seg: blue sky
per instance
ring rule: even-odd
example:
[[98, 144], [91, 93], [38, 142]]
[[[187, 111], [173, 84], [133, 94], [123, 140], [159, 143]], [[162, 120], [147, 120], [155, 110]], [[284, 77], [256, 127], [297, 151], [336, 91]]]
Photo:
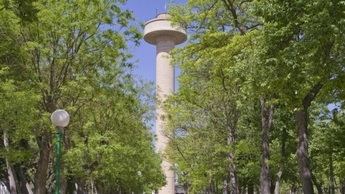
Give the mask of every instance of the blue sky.
[[[155, 82], [155, 47], [141, 40], [141, 44], [137, 47], [130, 47], [129, 51], [134, 56], [132, 60], [135, 62], [135, 67], [134, 74], [137, 79], [146, 81], [150, 81]], [[133, 11], [135, 19], [136, 19], [136, 23], [143, 23], [146, 21], [155, 17], [156, 13], [160, 13], [165, 12], [165, 8], [170, 2], [180, 4], [186, 3], [186, 0], [128, 0], [125, 8]]]

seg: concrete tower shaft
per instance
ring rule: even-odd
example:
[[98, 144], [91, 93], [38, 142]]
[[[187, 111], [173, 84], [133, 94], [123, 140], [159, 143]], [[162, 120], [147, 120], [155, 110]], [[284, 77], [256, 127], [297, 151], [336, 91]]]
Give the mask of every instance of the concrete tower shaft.
[[[162, 104], [166, 99], [174, 90], [174, 68], [171, 62], [170, 52], [175, 46], [175, 45], [183, 43], [187, 38], [185, 30], [178, 26], [172, 26], [168, 14], [161, 14], [145, 23], [144, 36], [145, 41], [156, 46], [156, 95], [158, 101], [156, 107], [156, 133], [157, 137], [156, 148], [159, 153], [164, 154], [168, 139], [164, 131], [166, 124], [163, 118], [165, 113], [162, 107]], [[163, 157], [161, 166], [166, 179], [166, 185], [159, 190], [159, 194], [175, 194], [175, 181], [174, 172], [172, 169], [172, 164], [170, 163]]]

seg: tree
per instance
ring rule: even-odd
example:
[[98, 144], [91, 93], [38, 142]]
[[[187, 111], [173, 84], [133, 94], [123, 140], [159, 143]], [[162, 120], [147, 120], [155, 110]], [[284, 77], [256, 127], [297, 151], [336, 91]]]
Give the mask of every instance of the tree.
[[[291, 110], [295, 110], [296, 121], [296, 126], [299, 132], [298, 136], [299, 140], [297, 152], [300, 175], [303, 185], [303, 189], [305, 193], [313, 193], [312, 174], [310, 167], [308, 148], [309, 139], [308, 120], [308, 111], [311, 104], [322, 90], [331, 87], [332, 79], [340, 77], [343, 73], [342, 68], [342, 57], [338, 51], [343, 49], [338, 47], [340, 39], [339, 32], [344, 27], [332, 18], [343, 18], [341, 11], [337, 9], [342, 6], [338, 1], [333, 2], [315, 1], [311, 2], [307, 1], [295, 2], [290, 2], [268, 1], [263, 3], [261, 13], [266, 23], [264, 33], [264, 37], [266, 37], [266, 44], [269, 45], [266, 56], [273, 56], [267, 58], [275, 72], [279, 72], [282, 79], [270, 80], [270, 86], [276, 88], [275, 83], [280, 89], [279, 94], [282, 100], [287, 100], [291, 106]], [[316, 27], [322, 25], [322, 29]], [[297, 18], [292, 21], [291, 18]]]
[[[241, 108], [242, 96], [247, 94], [242, 84], [244, 78], [240, 71], [244, 64], [237, 66], [237, 61], [242, 58], [241, 51], [245, 46], [251, 35], [243, 36], [246, 32], [256, 26], [249, 14], [244, 11], [248, 8], [246, 3], [232, 3], [232, 1], [190, 1], [187, 6], [171, 10], [172, 14], [180, 24], [184, 25], [194, 33], [193, 45], [187, 47], [175, 57], [181, 65], [182, 73], [180, 80], [180, 91], [178, 94], [179, 98], [173, 100], [170, 104], [184, 104], [178, 107], [182, 113], [185, 107], [194, 113], [184, 116], [191, 116], [197, 114], [194, 112], [206, 112], [199, 118], [192, 117], [190, 122], [195, 121], [205, 124], [195, 127], [205, 130], [210, 130], [215, 129], [228, 132], [219, 136], [220, 140], [215, 140], [222, 144], [225, 149], [229, 149], [226, 159], [228, 164], [227, 170], [228, 174], [224, 178], [228, 181], [226, 188], [231, 193], [239, 193], [239, 187], [236, 169], [236, 148], [238, 125], [238, 121], [242, 113]], [[172, 112], [172, 121], [175, 128], [180, 128], [182, 118], [176, 116], [176, 110], [167, 110]], [[188, 137], [190, 128], [186, 128], [182, 126], [187, 131]], [[240, 9], [242, 13], [237, 13], [235, 9]]]
[[[104, 193], [111, 191], [134, 192], [154, 190], [164, 182], [160, 171], [158, 155], [154, 153], [151, 142], [152, 138], [144, 119], [150, 110], [140, 102], [141, 89], [135, 82], [130, 74], [132, 65], [128, 61], [129, 55], [126, 50], [127, 42], [132, 41], [136, 44], [141, 35], [128, 23], [133, 19], [130, 11], [121, 9], [121, 4], [126, 1], [99, 1], [95, 2], [79, 1], [29, 1], [31, 2], [5, 1], [0, 1], [1, 17], [1, 49], [6, 50], [0, 57], [2, 74], [1, 93], [3, 108], [0, 113], [7, 117], [1, 117], [1, 130], [8, 130], [9, 149], [17, 152], [2, 151], [2, 158], [7, 159], [11, 165], [20, 167], [14, 173], [24, 179], [19, 185], [34, 184], [34, 193], [52, 192], [54, 177], [51, 167], [52, 159], [53, 130], [48, 116], [57, 108], [65, 108], [71, 115], [71, 123], [64, 131], [64, 143], [63, 186], [64, 192], [73, 190], [76, 183], [79, 191], [98, 190]], [[26, 187], [16, 190], [20, 193], [28, 193]], [[23, 156], [11, 161], [16, 152]], [[13, 101], [19, 102], [14, 106]]]
[[[181, 69], [180, 90], [168, 105], [168, 109], [171, 113], [170, 121], [173, 129], [183, 128], [187, 134], [183, 137], [176, 138], [174, 155], [179, 154], [185, 158], [189, 158], [189, 154], [196, 152], [201, 154], [203, 150], [190, 145], [197, 139], [203, 142], [207, 142], [203, 137], [214, 133], [209, 129], [217, 129], [225, 126], [222, 121], [217, 123], [224, 115], [238, 113], [237, 117], [231, 117], [231, 121], [236, 124], [236, 135], [243, 125], [238, 125], [238, 121], [244, 122], [243, 126], [255, 124], [255, 128], [261, 128], [262, 133], [261, 143], [262, 147], [261, 172], [260, 181], [262, 193], [271, 193], [274, 189], [274, 180], [278, 183], [283, 173], [279, 171], [283, 169], [288, 172], [284, 167], [282, 160], [295, 158], [293, 154], [289, 157], [284, 148], [289, 147], [289, 153], [294, 153], [290, 146], [294, 144], [292, 136], [286, 134], [292, 132], [291, 125], [292, 120], [299, 133], [293, 135], [298, 138], [297, 151], [298, 170], [304, 193], [314, 193], [313, 177], [309, 155], [310, 131], [308, 126], [314, 122], [309, 120], [309, 113], [313, 103], [334, 103], [343, 98], [343, 87], [338, 84], [344, 80], [343, 36], [344, 26], [339, 22], [344, 20], [343, 5], [342, 1], [281, 1], [277, 0], [257, 1], [196, 1], [189, 1], [187, 6], [173, 9], [171, 13], [177, 22], [183, 25], [192, 32], [191, 45], [176, 52], [175, 58]], [[296, 174], [292, 173], [283, 180], [290, 183], [293, 191], [299, 183], [295, 180]], [[219, 143], [224, 147], [224, 134], [219, 134], [219, 139], [207, 144], [211, 147]], [[178, 149], [177, 143], [187, 143], [186, 150]], [[251, 117], [247, 110], [253, 111], [261, 117]], [[337, 96], [330, 101], [327, 93], [331, 93]], [[241, 141], [241, 137], [237, 136], [234, 144]], [[230, 88], [229, 93], [225, 92], [224, 88]], [[191, 165], [198, 162], [191, 159]], [[273, 150], [268, 149], [273, 142]], [[274, 171], [278, 173], [276, 177], [272, 175]], [[241, 160], [237, 160], [235, 155], [235, 161], [239, 164]], [[218, 169], [217, 174], [224, 176]], [[201, 138], [197, 134], [204, 134]], [[277, 152], [281, 154], [277, 159]], [[296, 163], [290, 162], [293, 167]], [[277, 123], [282, 129], [276, 127]], [[230, 153], [235, 153], [231, 148]], [[236, 192], [234, 188], [229, 190]], [[252, 142], [258, 141], [253, 138]], [[276, 157], [271, 159], [270, 155]], [[228, 99], [223, 101], [218, 99]], [[215, 112], [220, 114], [211, 114]]]

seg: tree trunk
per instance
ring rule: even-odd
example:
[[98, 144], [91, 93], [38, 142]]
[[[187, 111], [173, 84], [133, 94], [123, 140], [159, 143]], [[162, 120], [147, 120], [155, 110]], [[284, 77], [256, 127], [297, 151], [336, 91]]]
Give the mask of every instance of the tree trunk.
[[[7, 157], [5, 158], [7, 170], [9, 183], [9, 190], [11, 194], [17, 194], [17, 188], [18, 188], [16, 175], [13, 167], [9, 162], [7, 158]], [[5, 128], [3, 131], [3, 138], [4, 146], [7, 152], [9, 152], [9, 143], [7, 131]]]
[[298, 132], [298, 144], [297, 153], [299, 170], [300, 178], [302, 179], [303, 191], [306, 194], [313, 194], [314, 192], [312, 180], [312, 174], [309, 166], [308, 147], [308, 138], [307, 117], [307, 112], [305, 109], [296, 112], [296, 117]]
[[281, 158], [279, 166], [280, 166], [279, 169], [278, 173], [276, 174], [275, 187], [274, 194], [279, 194], [280, 192], [280, 183], [281, 179], [285, 166], [286, 161], [287, 159], [286, 148], [286, 144], [288, 136], [286, 129], [287, 128], [283, 128], [281, 138]]
[[[237, 176], [235, 161], [234, 156], [232, 152], [231, 152], [229, 153], [228, 154], [228, 158], [229, 164], [228, 168], [229, 172], [229, 183], [228, 185], [230, 194], [239, 194], [239, 190]], [[235, 139], [235, 130], [234, 128], [230, 128], [229, 130], [228, 141], [228, 145], [233, 146], [236, 140]]]
[[297, 187], [294, 185], [292, 185], [290, 189], [290, 194], [297, 194]]
[[28, 192], [28, 194], [33, 194], [34, 187], [32, 183], [26, 183], [26, 187]]
[[74, 193], [77, 189], [75, 186], [75, 181], [74, 183], [73, 179], [67, 179], [66, 183], [67, 181], [65, 193]]
[[276, 184], [275, 185], [276, 181], [275, 180], [271, 178], [271, 184], [270, 182], [271, 186], [270, 189], [270, 193], [274, 193], [275, 192], [275, 188]]
[[329, 166], [329, 171], [330, 187], [329, 185], [330, 189], [329, 187], [330, 194], [335, 194], [335, 182], [334, 171], [333, 160], [333, 156], [332, 151], [330, 151]]
[[341, 194], [345, 194], [345, 180], [343, 180], [341, 186], [340, 191], [341, 189]]
[[311, 103], [315, 98], [320, 91], [323, 86], [324, 85], [320, 82], [314, 85], [314, 86], [308, 93], [304, 98], [302, 102], [302, 108], [296, 111], [296, 124], [298, 131], [298, 144], [297, 153], [299, 172], [302, 183], [303, 189], [304, 194], [314, 194], [313, 184], [312, 179], [312, 173], [310, 167], [309, 157], [308, 150], [308, 136], [309, 138], [308, 129], [308, 109], [311, 105]]
[[32, 193], [32, 190], [29, 190], [27, 187], [27, 183], [28, 185], [27, 179], [25, 173], [25, 168], [24, 170], [23, 166], [17, 165], [15, 165], [14, 168], [17, 173], [18, 181], [18, 193], [23, 194], [27, 194]]
[[247, 187], [248, 187], [248, 192], [246, 193], [250, 194], [254, 194], [254, 188], [253, 183], [249, 183]]
[[39, 144], [40, 151], [39, 160], [37, 164], [36, 171], [34, 179], [34, 185], [35, 183], [34, 192], [36, 194], [46, 194], [47, 192], [46, 185], [48, 170], [50, 151], [50, 144], [49, 146], [50, 138], [50, 134], [47, 132], [42, 135], [40, 139], [37, 140]]
[[78, 194], [82, 194], [87, 193], [83, 190], [85, 190], [85, 186], [83, 182], [82, 184], [82, 181], [77, 181], [77, 185], [76, 192]]
[[6, 158], [6, 163], [8, 176], [9, 184], [9, 190], [11, 194], [17, 194], [17, 183], [14, 170], [12, 166], [12, 164], [11, 166], [7, 159]]
[[229, 181], [225, 180], [223, 182], [223, 194], [229, 194], [229, 193], [228, 189], [229, 190], [228, 182]]
[[319, 194], [323, 194], [323, 191], [321, 183], [317, 181], [317, 180], [314, 174], [312, 174], [312, 180], [317, 189], [318, 193]]
[[282, 167], [276, 175], [275, 185], [274, 194], [280, 194], [280, 184], [282, 173]]
[[271, 193], [270, 188], [271, 188], [271, 184], [269, 172], [269, 131], [271, 127], [272, 123], [273, 110], [273, 106], [267, 105], [266, 98], [265, 100], [262, 96], [260, 99], [261, 111], [261, 126], [262, 130], [261, 133], [262, 151], [261, 165], [260, 180], [260, 193], [269, 194]]
[[[39, 155], [39, 159], [36, 168], [36, 172], [34, 178], [34, 193], [37, 194], [46, 194], [47, 192], [47, 184], [49, 163], [51, 151], [51, 144], [50, 146], [51, 139], [51, 135], [49, 131], [45, 130], [41, 135], [36, 137], [38, 145], [40, 151]], [[44, 109], [48, 112], [52, 113], [52, 112], [56, 110], [56, 100], [54, 97], [55, 85], [56, 83], [54, 79], [55, 73], [55, 69], [54, 64], [51, 64], [50, 69], [50, 83], [49, 81], [50, 88], [49, 95], [45, 97]]]

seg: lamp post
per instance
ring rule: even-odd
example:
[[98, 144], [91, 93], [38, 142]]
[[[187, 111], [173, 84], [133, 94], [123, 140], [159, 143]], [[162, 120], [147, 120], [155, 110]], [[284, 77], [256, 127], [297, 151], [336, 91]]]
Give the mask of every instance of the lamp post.
[[69, 115], [65, 110], [61, 109], [57, 109], [52, 113], [51, 117], [51, 121], [53, 125], [57, 128], [56, 136], [55, 153], [55, 180], [56, 178], [55, 185], [55, 194], [60, 194], [61, 180], [61, 161], [62, 133], [62, 129], [68, 125], [70, 119]]

